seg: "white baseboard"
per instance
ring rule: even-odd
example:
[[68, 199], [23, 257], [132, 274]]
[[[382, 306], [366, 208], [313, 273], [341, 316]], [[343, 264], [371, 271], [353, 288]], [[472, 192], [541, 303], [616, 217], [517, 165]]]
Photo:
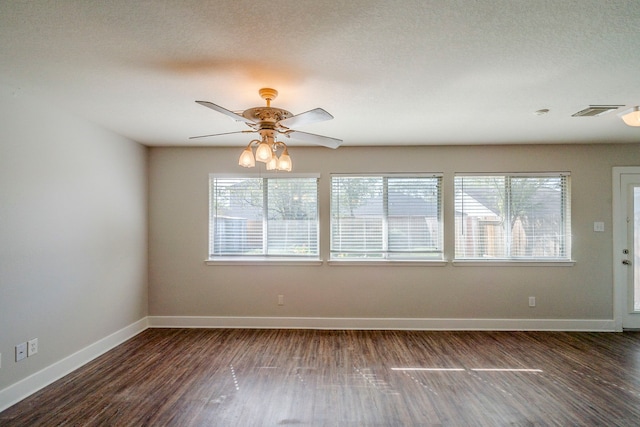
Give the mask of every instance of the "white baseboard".
[[336, 329], [389, 330], [490, 330], [519, 331], [527, 330], [534, 331], [585, 331], [608, 332], [616, 331], [615, 320], [585, 319], [441, 319], [419, 318], [327, 318], [305, 317], [229, 317], [189, 316], [149, 316], [149, 328], [245, 328], [268, 329]]
[[148, 328], [148, 318], [144, 318], [90, 345], [43, 369], [18, 382], [11, 385], [4, 389], [0, 390], [0, 412], [4, 410], [87, 363]]

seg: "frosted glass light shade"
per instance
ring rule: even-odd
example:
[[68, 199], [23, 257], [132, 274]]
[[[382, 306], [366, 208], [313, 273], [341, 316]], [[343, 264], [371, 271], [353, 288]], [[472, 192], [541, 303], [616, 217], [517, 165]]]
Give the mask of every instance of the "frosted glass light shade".
[[292, 162], [290, 157], [288, 154], [288, 149], [287, 151], [286, 147], [284, 151], [278, 160], [277, 164], [277, 168], [278, 170], [287, 171], [291, 171], [292, 169]]
[[273, 155], [273, 151], [270, 145], [265, 142], [261, 142], [258, 146], [256, 150], [256, 154], [255, 156], [257, 161], [263, 162], [266, 163], [270, 161]]
[[276, 155], [272, 155], [272, 157], [266, 164], [266, 170], [273, 170], [277, 169], [278, 161], [278, 159]]
[[241, 155], [239, 159], [239, 165], [245, 167], [255, 167], [255, 159], [252, 151], [249, 145], [241, 154]]

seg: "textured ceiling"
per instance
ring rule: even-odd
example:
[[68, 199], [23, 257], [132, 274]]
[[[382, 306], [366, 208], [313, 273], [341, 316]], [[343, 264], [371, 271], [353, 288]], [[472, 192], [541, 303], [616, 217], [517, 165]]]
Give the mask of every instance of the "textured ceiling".
[[[208, 100], [234, 111], [264, 105], [257, 89], [274, 86], [280, 94], [272, 105], [298, 113], [320, 106], [335, 116], [335, 120], [306, 126], [298, 130], [342, 138], [345, 145], [370, 145], [640, 142], [640, 128], [625, 127], [615, 111], [598, 117], [570, 117], [574, 113], [592, 104], [639, 105], [640, 101], [640, 0], [452, 0], [248, 1], [126, 0], [92, 1], [49, 0], [20, 1], [0, 0], [0, 82], [18, 96], [23, 93], [37, 98], [44, 107], [69, 111], [146, 145], [235, 145], [248, 143], [247, 135], [188, 140], [189, 136], [248, 129], [242, 125], [193, 101]], [[546, 116], [533, 114], [538, 109], [550, 109]]]

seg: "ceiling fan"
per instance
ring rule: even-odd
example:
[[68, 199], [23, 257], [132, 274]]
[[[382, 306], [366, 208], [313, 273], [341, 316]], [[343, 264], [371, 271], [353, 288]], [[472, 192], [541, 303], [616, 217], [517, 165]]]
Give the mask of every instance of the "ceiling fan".
[[[286, 144], [275, 139], [279, 136], [336, 149], [343, 140], [291, 129], [294, 127], [333, 119], [333, 116], [323, 109], [318, 108], [295, 115], [284, 109], [271, 107], [271, 103], [277, 96], [278, 92], [271, 88], [263, 88], [259, 90], [259, 94], [266, 102], [266, 107], [253, 107], [238, 113], [207, 101], [196, 101], [196, 103], [228, 116], [237, 121], [245, 123], [251, 129], [239, 131], [197, 136], [189, 138], [192, 139], [240, 133], [260, 133], [261, 139], [251, 141], [241, 156], [239, 162], [240, 166], [251, 167], [255, 166], [255, 160], [261, 161], [267, 164], [267, 169], [291, 170], [291, 163]], [[251, 149], [253, 145], [257, 146], [255, 158]], [[281, 157], [277, 158], [278, 149], [282, 149]]]

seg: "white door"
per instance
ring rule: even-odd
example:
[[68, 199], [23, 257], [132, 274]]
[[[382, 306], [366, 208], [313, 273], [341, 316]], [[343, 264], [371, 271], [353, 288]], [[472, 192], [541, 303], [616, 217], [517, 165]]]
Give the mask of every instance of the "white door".
[[614, 252], [613, 256], [616, 303], [615, 317], [618, 329], [640, 329], [640, 168], [632, 167], [614, 168]]

